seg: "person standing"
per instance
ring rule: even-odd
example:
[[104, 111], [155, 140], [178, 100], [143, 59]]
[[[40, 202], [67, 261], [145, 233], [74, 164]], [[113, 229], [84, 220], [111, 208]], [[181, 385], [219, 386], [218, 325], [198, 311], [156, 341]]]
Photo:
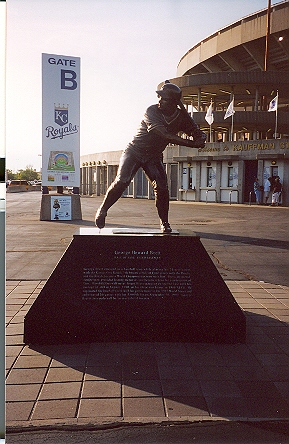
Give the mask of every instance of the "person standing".
[[[107, 191], [102, 203], [98, 209], [95, 216], [95, 225], [100, 229], [105, 226], [105, 220], [109, 209], [121, 196], [139, 169], [143, 169], [154, 190], [155, 198], [155, 203], [160, 221], [161, 232], [167, 234], [172, 232], [168, 219], [169, 203], [169, 192], [164, 165], [162, 160], [163, 156], [163, 152], [169, 143], [181, 145], [193, 148], [203, 148], [205, 145], [206, 137], [205, 133], [201, 131], [196, 123], [189, 115], [181, 102], [181, 89], [176, 85], [166, 81], [160, 90], [156, 91], [159, 99], [158, 104], [150, 105], [145, 112], [144, 117], [135, 136], [122, 153], [116, 178]], [[184, 138], [177, 135], [181, 131], [194, 139]]]
[[272, 202], [271, 206], [278, 206], [280, 202], [279, 203], [282, 190], [282, 185], [280, 181], [280, 178], [277, 176], [274, 182], [274, 186], [272, 192]]
[[267, 206], [268, 202], [269, 196], [271, 188], [271, 183], [270, 178], [267, 178], [264, 183], [264, 202]]
[[254, 186], [254, 191], [256, 198], [256, 202], [258, 205], [261, 204], [261, 190], [258, 178], [256, 176], [254, 183], [253, 188]]

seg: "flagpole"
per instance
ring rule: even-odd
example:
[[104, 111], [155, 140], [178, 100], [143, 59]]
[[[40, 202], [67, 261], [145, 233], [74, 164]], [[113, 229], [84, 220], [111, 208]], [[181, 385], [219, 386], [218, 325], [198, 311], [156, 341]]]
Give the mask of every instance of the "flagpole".
[[210, 142], [212, 142], [212, 124], [214, 119], [213, 117], [213, 113], [212, 109], [213, 103], [211, 98], [211, 102], [206, 114], [205, 119], [209, 125], [210, 127]]
[[[212, 142], [212, 122], [210, 122], [210, 142]], [[212, 100], [211, 98], [211, 102], [210, 106], [212, 107]]]
[[[210, 124], [210, 142], [212, 142], [212, 121]], [[212, 97], [211, 99], [211, 104], [210, 102], [211, 109], [212, 111]]]
[[230, 103], [225, 114], [224, 119], [229, 118], [227, 117], [232, 117], [231, 124], [231, 128], [229, 132], [228, 131], [229, 136], [229, 140], [232, 141], [233, 137], [233, 116], [235, 112], [234, 109], [234, 95], [233, 98]]
[[[233, 140], [233, 123], [234, 121], [233, 120], [234, 116], [234, 112], [232, 115], [231, 128], [231, 143]], [[233, 96], [233, 99], [232, 100], [234, 105], [234, 94]]]
[[278, 89], [277, 92], [277, 104], [276, 108], [275, 123], [275, 132], [274, 137], [276, 140], [277, 136], [277, 118], [278, 102]]

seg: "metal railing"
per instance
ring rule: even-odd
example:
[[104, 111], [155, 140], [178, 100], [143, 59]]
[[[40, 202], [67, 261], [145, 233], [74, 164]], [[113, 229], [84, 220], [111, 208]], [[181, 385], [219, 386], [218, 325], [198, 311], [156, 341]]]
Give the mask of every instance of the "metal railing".
[[251, 205], [252, 197], [252, 191], [250, 191], [249, 194], [249, 205]]
[[239, 203], [239, 190], [230, 190], [229, 195], [229, 204], [231, 205], [232, 194], [233, 192], [237, 192], [237, 203]]
[[206, 190], [206, 203], [207, 205], [208, 193], [208, 192], [212, 191], [215, 192], [215, 202], [217, 202], [217, 193], [216, 189], [210, 189]]

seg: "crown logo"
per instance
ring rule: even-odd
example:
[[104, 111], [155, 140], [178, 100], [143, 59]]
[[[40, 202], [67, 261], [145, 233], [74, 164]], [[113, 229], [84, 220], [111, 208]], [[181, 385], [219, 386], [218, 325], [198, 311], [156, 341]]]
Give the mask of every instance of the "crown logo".
[[66, 107], [63, 103], [62, 107], [60, 104], [57, 105], [54, 103], [55, 110], [57, 111], [61, 111], [68, 110], [68, 103]]

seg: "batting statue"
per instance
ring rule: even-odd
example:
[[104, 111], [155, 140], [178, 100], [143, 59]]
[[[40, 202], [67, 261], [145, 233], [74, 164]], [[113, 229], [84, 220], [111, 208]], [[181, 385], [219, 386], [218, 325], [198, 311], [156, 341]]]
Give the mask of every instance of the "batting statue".
[[[117, 175], [114, 181], [108, 189], [101, 205], [97, 211], [95, 217], [95, 223], [97, 227], [101, 229], [105, 226], [105, 220], [109, 209], [121, 196], [132, 180], [139, 168], [143, 169], [154, 190], [155, 198], [155, 203], [160, 221], [161, 232], [165, 234], [171, 233], [172, 231], [168, 218], [169, 206], [169, 192], [162, 154], [166, 147], [169, 143], [181, 145], [193, 148], [202, 148], [205, 146], [206, 136], [186, 111], [181, 101], [182, 90], [175, 84], [166, 81], [160, 90], [156, 91], [159, 99], [158, 104], [150, 105], [145, 112], [144, 117], [135, 136], [123, 152], [120, 159]], [[181, 132], [193, 137], [193, 140], [182, 138], [176, 135]]]

